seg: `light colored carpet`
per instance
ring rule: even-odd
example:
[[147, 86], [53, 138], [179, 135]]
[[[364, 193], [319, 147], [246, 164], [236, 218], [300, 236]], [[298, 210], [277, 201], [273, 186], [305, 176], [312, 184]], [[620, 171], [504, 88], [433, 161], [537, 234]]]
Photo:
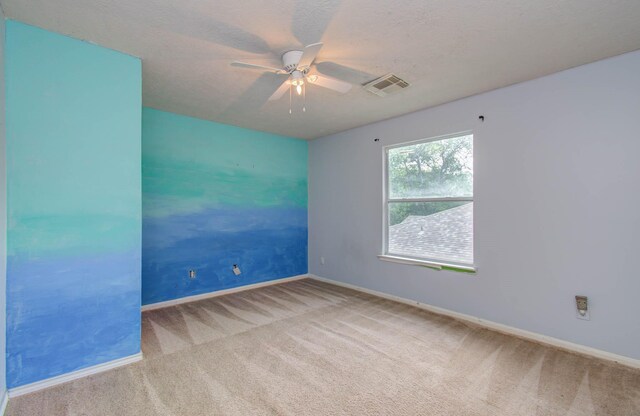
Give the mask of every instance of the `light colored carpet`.
[[190, 415], [540, 415], [640, 415], [640, 372], [610, 363], [565, 352], [487, 330], [401, 304], [312, 280], [302, 280], [143, 313], [143, 361], [132, 365], [10, 400], [7, 415], [51, 416], [62, 415]]

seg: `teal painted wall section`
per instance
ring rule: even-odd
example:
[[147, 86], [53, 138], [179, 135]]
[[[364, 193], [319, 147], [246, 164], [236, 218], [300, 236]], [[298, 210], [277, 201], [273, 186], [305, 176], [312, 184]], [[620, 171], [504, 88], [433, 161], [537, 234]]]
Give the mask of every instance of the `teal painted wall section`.
[[7, 381], [11, 388], [137, 353], [140, 349], [141, 176], [141, 64], [140, 59], [14, 21], [8, 21], [6, 46], [8, 191], [7, 352]]
[[5, 107], [5, 83], [4, 79], [5, 47], [5, 18], [0, 6], [0, 358], [0, 390], [0, 397], [4, 397], [6, 390], [6, 360], [4, 359], [6, 352], [6, 232], [7, 228], [6, 213], [6, 160]]
[[[143, 304], [152, 303], [280, 278], [307, 273], [307, 142], [300, 140], [145, 108], [143, 112]], [[235, 276], [232, 272], [232, 264], [240, 265], [243, 275]], [[189, 279], [187, 272], [192, 269], [196, 270], [196, 279]]]

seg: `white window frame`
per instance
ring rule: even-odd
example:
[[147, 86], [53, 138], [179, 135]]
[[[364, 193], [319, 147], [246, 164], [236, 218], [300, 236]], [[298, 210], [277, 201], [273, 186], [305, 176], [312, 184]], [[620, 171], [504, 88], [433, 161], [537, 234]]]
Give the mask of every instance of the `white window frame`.
[[[444, 140], [458, 137], [471, 135], [473, 145], [475, 138], [472, 131], [465, 131], [456, 133], [444, 135], [385, 146], [383, 148], [383, 240], [382, 254], [377, 257], [382, 260], [398, 263], [415, 265], [427, 267], [439, 270], [448, 270], [475, 273], [476, 269], [474, 264], [452, 262], [448, 262], [437, 259], [410, 256], [402, 254], [389, 253], [389, 242], [388, 238], [389, 224], [389, 204], [396, 202], [452, 202], [465, 201], [474, 202], [475, 190], [475, 171], [474, 173], [473, 196], [469, 197], [448, 197], [426, 198], [389, 198], [389, 176], [388, 172], [389, 150], [418, 144]], [[473, 238], [475, 239], [475, 220]], [[474, 263], [475, 261], [475, 249], [474, 251]], [[474, 169], [475, 167], [475, 157], [474, 159]]]

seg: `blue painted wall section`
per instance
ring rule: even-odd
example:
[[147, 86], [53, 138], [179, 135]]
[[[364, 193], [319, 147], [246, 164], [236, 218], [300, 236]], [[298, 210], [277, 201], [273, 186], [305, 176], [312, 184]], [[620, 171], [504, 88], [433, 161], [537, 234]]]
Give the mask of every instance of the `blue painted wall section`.
[[[147, 304], [307, 273], [307, 142], [300, 140], [216, 123], [145, 108], [143, 114], [143, 220], [142, 303]], [[238, 264], [243, 272], [239, 277], [232, 273], [232, 264]], [[196, 279], [190, 279], [188, 272], [196, 269]]]
[[139, 59], [17, 22], [8, 20], [6, 51], [8, 197], [7, 344], [7, 378], [9, 387], [16, 387], [140, 352], [141, 244], [141, 64]]

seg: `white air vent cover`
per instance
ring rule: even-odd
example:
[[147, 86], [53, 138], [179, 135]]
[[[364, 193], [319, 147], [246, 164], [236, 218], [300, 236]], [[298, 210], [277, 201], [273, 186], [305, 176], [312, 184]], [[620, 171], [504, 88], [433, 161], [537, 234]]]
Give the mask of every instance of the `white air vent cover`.
[[405, 88], [409, 86], [408, 83], [397, 76], [393, 74], [389, 74], [374, 80], [364, 85], [365, 89], [379, 96], [383, 97], [400, 90]]

